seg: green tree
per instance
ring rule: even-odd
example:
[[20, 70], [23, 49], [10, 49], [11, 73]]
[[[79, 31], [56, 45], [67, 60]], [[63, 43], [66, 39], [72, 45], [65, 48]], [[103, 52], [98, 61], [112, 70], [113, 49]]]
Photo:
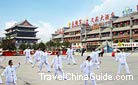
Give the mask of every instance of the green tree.
[[67, 48], [72, 44], [69, 42], [65, 41], [61, 44], [66, 48]]
[[40, 42], [38, 47], [42, 49], [45, 49], [45, 44], [42, 42]]
[[26, 46], [27, 49], [29, 47], [31, 50], [32, 48], [31, 44], [27, 43]]
[[58, 49], [62, 46], [62, 42], [61, 44], [59, 40], [58, 40], [56, 41], [55, 42], [57, 50]]
[[22, 43], [19, 47], [20, 50], [25, 50], [27, 47], [28, 46], [24, 43]]
[[4, 50], [16, 50], [15, 43], [15, 41], [14, 43], [12, 39], [6, 39], [2, 41], [1, 46]]
[[53, 48], [55, 48], [56, 44], [56, 43], [50, 40], [51, 41], [46, 42], [46, 44], [45, 44], [47, 49], [50, 50]]
[[36, 49], [40, 46], [36, 43], [32, 45], [32, 49], [36, 50]]

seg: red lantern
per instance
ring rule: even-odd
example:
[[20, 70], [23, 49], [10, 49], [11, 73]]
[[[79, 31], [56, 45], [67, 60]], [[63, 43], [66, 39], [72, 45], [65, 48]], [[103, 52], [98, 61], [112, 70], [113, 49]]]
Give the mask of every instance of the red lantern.
[[74, 27], [74, 21], [72, 21], [72, 27]]
[[75, 24], [77, 27], [78, 25], [78, 21], [76, 19]]
[[86, 26], [89, 26], [88, 20], [86, 20]]
[[134, 20], [134, 22], [137, 22], [137, 20]]
[[119, 33], [122, 34], [122, 32]]
[[113, 25], [116, 26], [116, 24]]
[[129, 25], [129, 22], [127, 22], [127, 25]]
[[93, 18], [91, 20], [94, 24], [94, 18]]
[[116, 34], [116, 32], [113, 33]]

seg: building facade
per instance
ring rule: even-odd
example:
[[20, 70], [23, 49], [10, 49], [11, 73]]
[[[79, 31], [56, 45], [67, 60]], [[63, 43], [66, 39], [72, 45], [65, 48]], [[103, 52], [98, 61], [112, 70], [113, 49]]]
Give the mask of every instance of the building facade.
[[[114, 16], [110, 18], [110, 20], [102, 25], [103, 26], [99, 25], [98, 26], [97, 28], [97, 24], [90, 26], [86, 26], [86, 24], [81, 24], [83, 25], [76, 26], [65, 31], [64, 32], [61, 37], [61, 35], [54, 36], [57, 37], [52, 39], [56, 39], [62, 39], [60, 40], [71, 42], [73, 46], [86, 46], [87, 48], [88, 49], [97, 48], [102, 45], [103, 45], [104, 42], [109, 42], [107, 43], [110, 47], [115, 48], [124, 48], [128, 50], [133, 50], [137, 48], [138, 46], [138, 12], [134, 12], [122, 17], [120, 17]], [[94, 30], [93, 28], [94, 26]]]

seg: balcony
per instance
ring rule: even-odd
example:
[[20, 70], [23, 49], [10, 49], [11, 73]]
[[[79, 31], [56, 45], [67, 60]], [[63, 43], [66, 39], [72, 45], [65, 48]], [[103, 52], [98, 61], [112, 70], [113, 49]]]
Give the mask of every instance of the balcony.
[[80, 39], [69, 39], [66, 41], [73, 42], [80, 42]]
[[101, 37], [101, 40], [111, 40], [111, 37], [109, 36], [107, 37]]
[[98, 37], [96, 38], [89, 38], [85, 41], [99, 41], [101, 39]]
[[113, 36], [114, 39], [123, 38], [129, 38], [131, 36], [129, 35], [116, 35], [118, 36]]
[[130, 30], [130, 26], [127, 26], [123, 27], [113, 28], [112, 32], [113, 30], [113, 32], [116, 31], [121, 31]]

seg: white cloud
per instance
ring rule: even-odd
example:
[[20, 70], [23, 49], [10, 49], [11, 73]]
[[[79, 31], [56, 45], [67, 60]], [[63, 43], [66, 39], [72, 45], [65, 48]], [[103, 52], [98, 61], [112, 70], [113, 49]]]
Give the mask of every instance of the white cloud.
[[122, 11], [127, 7], [129, 7], [133, 9], [135, 12], [136, 10], [136, 5], [138, 4], [138, 0], [101, 0], [102, 2], [102, 4], [98, 5], [95, 6], [91, 11], [89, 15], [90, 17], [93, 16], [91, 17], [100, 16], [102, 14], [107, 14], [108, 12], [108, 14], [112, 12], [115, 12], [115, 14], [121, 16], [122, 15]]
[[6, 29], [11, 27], [17, 23], [17, 21], [10, 21], [5, 23], [5, 27]]
[[15, 21], [8, 21], [10, 22], [6, 22], [5, 25], [4, 29], [0, 29], [0, 33], [1, 37], [4, 37], [6, 32], [5, 33], [5, 29], [9, 28], [15, 24], [16, 23], [18, 22]]
[[37, 27], [38, 25], [37, 31], [40, 31], [37, 33], [37, 37], [41, 38], [41, 41], [45, 42], [49, 40], [51, 39], [49, 38], [52, 38], [51, 34], [55, 32], [56, 28], [55, 30], [54, 28], [50, 23], [42, 21], [39, 21]]

